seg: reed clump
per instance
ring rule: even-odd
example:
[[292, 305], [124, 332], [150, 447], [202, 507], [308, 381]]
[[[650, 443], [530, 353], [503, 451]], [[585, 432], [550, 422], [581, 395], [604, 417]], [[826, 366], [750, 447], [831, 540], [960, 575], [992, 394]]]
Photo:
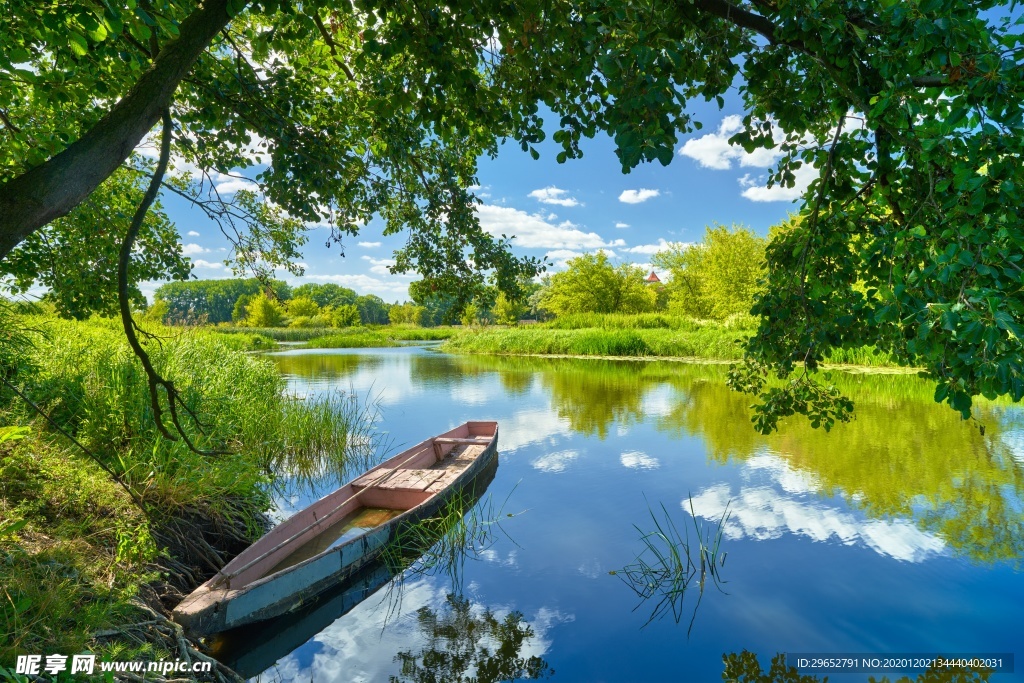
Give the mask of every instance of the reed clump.
[[437, 341], [449, 339], [458, 333], [458, 329], [450, 327], [438, 327], [430, 328], [407, 326], [383, 326], [374, 328], [368, 327], [351, 328], [343, 331], [335, 331], [331, 334], [310, 339], [304, 348], [379, 348], [401, 346], [401, 341]]
[[[148, 350], [159, 373], [172, 380], [194, 416], [183, 423], [197, 447], [226, 452], [215, 456], [196, 454], [182, 442], [163, 439], [155, 427], [145, 374], [125, 342], [119, 321], [71, 322], [42, 315], [15, 315], [5, 318], [17, 332], [18, 345], [0, 343], [5, 385], [0, 385], [0, 663], [26, 652], [109, 652], [122, 647], [121, 659], [160, 658], [159, 646], [137, 634], [120, 638], [118, 629], [147, 609], [166, 610], [265, 530], [272, 491], [282, 474], [316, 466], [337, 467], [373, 443], [359, 402], [336, 396], [300, 399], [286, 395], [284, 380], [269, 360], [249, 354], [254, 335], [227, 336], [196, 329], [184, 331], [148, 325]], [[19, 392], [53, 421], [45, 420], [15, 392]], [[98, 633], [116, 634], [96, 640]]]

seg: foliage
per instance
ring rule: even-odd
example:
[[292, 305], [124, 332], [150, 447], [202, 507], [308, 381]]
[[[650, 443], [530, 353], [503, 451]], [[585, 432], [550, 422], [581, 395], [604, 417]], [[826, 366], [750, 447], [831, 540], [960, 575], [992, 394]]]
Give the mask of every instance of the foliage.
[[305, 316], [310, 317], [315, 316], [320, 312], [321, 308], [319, 304], [310, 298], [302, 296], [296, 296], [293, 292], [293, 296], [286, 304], [288, 314], [292, 316]]
[[700, 318], [723, 319], [731, 315], [749, 314], [764, 271], [764, 252], [766, 241], [744, 227], [735, 225], [730, 228], [721, 225], [707, 228], [703, 241], [695, 245], [672, 244], [668, 249], [652, 256], [652, 263], [657, 267], [671, 272], [671, 280], [666, 286], [669, 296], [668, 306], [671, 312]]
[[595, 254], [587, 254], [568, 260], [568, 270], [551, 276], [549, 285], [544, 291], [541, 301], [542, 307], [558, 315], [577, 313], [637, 313], [655, 310], [656, 293], [645, 285], [643, 272], [637, 265], [625, 264], [615, 267], [610, 263], [606, 254], [600, 252]]
[[516, 325], [527, 311], [527, 304], [509, 298], [504, 292], [500, 292], [496, 298], [493, 310], [493, 315], [496, 322], [505, 325]]
[[364, 295], [357, 297], [355, 304], [358, 308], [361, 321], [365, 325], [385, 325], [389, 323], [389, 310], [390, 306], [379, 297], [375, 295]]
[[358, 307], [354, 304], [341, 304], [333, 308], [329, 313], [332, 326], [338, 328], [343, 328], [356, 326], [360, 324], [360, 315]]
[[424, 308], [410, 303], [392, 305], [388, 311], [389, 320], [393, 324], [397, 325], [402, 324], [421, 325], [424, 313]]
[[399, 346], [398, 341], [431, 341], [448, 339], [459, 332], [453, 328], [396, 327], [392, 326], [374, 329], [354, 328], [340, 332], [336, 331], [310, 339], [304, 348], [354, 348], [387, 347]]
[[354, 304], [358, 298], [356, 292], [352, 290], [333, 283], [305, 283], [293, 289], [291, 293], [293, 300], [302, 297], [310, 299], [316, 303], [320, 308], [333, 307]]
[[[5, 279], [9, 293], [24, 293], [34, 286], [47, 287], [46, 300], [52, 301], [58, 314], [68, 318], [84, 319], [95, 313], [111, 315], [117, 312], [117, 267], [120, 245], [132, 216], [145, 190], [144, 180], [126, 168], [113, 175], [70, 213], [31, 235], [0, 262], [0, 278]], [[137, 284], [147, 280], [186, 279], [192, 270], [189, 260], [183, 256], [177, 231], [157, 202], [146, 216], [136, 241], [129, 268], [131, 301], [142, 309], [146, 302]]]
[[[237, 324], [243, 324], [248, 316], [248, 306], [255, 294], [241, 294], [236, 300], [231, 313], [231, 321]], [[166, 302], [162, 302], [166, 307]]]
[[[252, 297], [263, 291], [265, 283], [257, 278], [241, 279], [203, 280], [165, 283], [155, 291], [156, 301], [166, 301], [170, 311], [170, 320], [175, 322], [204, 320], [210, 323], [218, 323], [232, 321], [239, 298], [245, 295]], [[288, 299], [290, 294], [290, 287], [282, 281], [272, 281], [268, 283], [278, 299]]]
[[259, 292], [251, 301], [247, 308], [248, 314], [246, 321], [247, 325], [253, 327], [276, 327], [281, 325], [283, 321], [284, 311], [282, 306], [276, 301], [272, 299], [262, 292]]
[[[787, 657], [785, 653], [779, 653], [772, 657], [769, 671], [763, 671], [755, 653], [745, 650], [740, 653], [728, 653], [723, 656], [725, 667], [722, 677], [727, 683], [826, 683], [829, 677], [822, 679], [810, 674], [801, 674], [797, 668], [787, 665]], [[969, 667], [946, 667], [935, 665], [916, 677], [902, 676], [894, 683], [983, 683], [989, 680], [991, 674], [986, 670]], [[889, 683], [889, 679], [886, 675], [879, 679], [868, 676], [869, 683]]]

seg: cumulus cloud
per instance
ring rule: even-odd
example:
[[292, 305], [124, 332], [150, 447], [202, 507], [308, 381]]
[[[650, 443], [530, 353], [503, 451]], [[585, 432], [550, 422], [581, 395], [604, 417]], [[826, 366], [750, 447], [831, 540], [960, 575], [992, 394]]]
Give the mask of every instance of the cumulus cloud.
[[542, 203], [570, 207], [580, 206], [581, 204], [578, 200], [570, 196], [562, 196], [567, 195], [567, 191], [554, 186], [550, 186], [545, 188], [535, 190], [529, 193], [529, 196], [536, 199]]
[[389, 275], [389, 279], [383, 279], [364, 274], [333, 274], [329, 275], [305, 275], [306, 279], [322, 282], [331, 282], [350, 288], [361, 294], [374, 294], [388, 300], [403, 299], [408, 298], [408, 281], [396, 279], [400, 276]]
[[593, 232], [585, 232], [568, 220], [555, 225], [547, 221], [544, 217], [509, 207], [484, 204], [476, 207], [481, 225], [485, 231], [494, 236], [505, 235], [514, 236], [513, 241], [516, 246], [523, 248], [554, 249], [596, 249], [608, 246], [616, 246]]
[[629, 224], [622, 222], [616, 222], [615, 225], [616, 228], [624, 229], [625, 228], [629, 228], [630, 226]]
[[791, 201], [803, 196], [808, 187], [818, 176], [818, 170], [809, 164], [805, 164], [794, 171], [795, 182], [793, 187], [785, 187], [777, 184], [770, 188], [766, 186], [764, 175], [754, 178], [747, 174], [737, 180], [744, 189], [741, 193], [743, 197], [756, 202]]
[[619, 197], [619, 201], [630, 204], [638, 204], [660, 195], [660, 191], [656, 189], [650, 189], [642, 188], [638, 190], [626, 190], [621, 193]]
[[534, 460], [531, 464], [535, 469], [545, 472], [552, 473], [558, 473], [564, 471], [579, 455], [578, 451], [568, 450], [548, 454]]
[[663, 238], [659, 238], [657, 244], [651, 244], [639, 245], [624, 249], [624, 251], [637, 254], [651, 255], [665, 250], [674, 245], [682, 245], [685, 243], [673, 242], [668, 242]]
[[397, 277], [411, 278], [414, 276], [407, 274], [392, 274], [389, 268], [396, 265], [396, 260], [388, 258], [378, 259], [365, 255], [360, 258], [371, 263], [370, 272], [379, 275]]
[[186, 256], [193, 256], [195, 255], [209, 253], [210, 250], [203, 247], [195, 243], [189, 243], [182, 246], [182, 254]]
[[[717, 131], [688, 141], [679, 149], [679, 154], [694, 159], [701, 167], [722, 170], [731, 169], [734, 160], [738, 162], [740, 166], [766, 168], [771, 166], [783, 153], [778, 149], [758, 149], [748, 154], [741, 146], [729, 144], [728, 140], [743, 128], [741, 116], [731, 114], [723, 119]], [[784, 135], [780, 129], [773, 127], [773, 138], [777, 144], [784, 140]]]
[[194, 268], [199, 268], [217, 270], [223, 270], [227, 268], [223, 263], [217, 262], [211, 262], [201, 259], [191, 261]]
[[200, 233], [194, 230], [191, 230], [187, 232], [187, 236], [195, 237], [199, 237]]
[[[815, 476], [793, 467], [782, 457], [772, 454], [762, 454], [750, 459], [743, 467], [742, 478], [752, 484], [742, 485], [734, 492], [729, 484], [719, 484], [703, 490], [691, 499], [696, 516], [714, 522], [720, 521], [728, 508], [729, 516], [724, 525], [725, 537], [735, 539], [746, 537], [761, 540], [779, 538], [787, 533], [806, 537], [819, 543], [835, 539], [846, 545], [862, 545], [882, 555], [902, 561], [919, 562], [945, 551], [946, 545], [942, 538], [932, 533], [921, 530], [908, 519], [872, 519], [860, 512], [829, 505], [820, 498], [821, 485]], [[688, 511], [691, 500], [682, 500], [681, 506]]]
[[364, 242], [357, 242], [358, 246], [365, 248], [376, 248], [381, 246], [381, 242], [371, 242], [368, 241]]
[[660, 463], [658, 459], [639, 451], [627, 451], [620, 454], [620, 461], [623, 466], [632, 469], [644, 469], [648, 470], [660, 467]]

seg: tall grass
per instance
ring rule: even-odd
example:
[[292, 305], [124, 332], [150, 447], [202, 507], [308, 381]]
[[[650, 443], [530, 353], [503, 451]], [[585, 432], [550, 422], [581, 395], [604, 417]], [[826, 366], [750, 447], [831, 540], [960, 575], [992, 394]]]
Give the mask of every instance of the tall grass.
[[704, 321], [685, 316], [662, 313], [643, 313], [635, 314], [613, 313], [608, 314], [590, 313], [579, 313], [560, 316], [549, 322], [543, 323], [543, 327], [551, 329], [667, 329], [687, 331], [694, 331], [709, 325], [717, 328], [731, 330], [754, 330], [757, 326], [757, 319], [749, 315], [734, 315], [723, 321]]
[[449, 327], [426, 328], [418, 327], [389, 326], [376, 328], [352, 328], [342, 331], [336, 331], [331, 335], [310, 339], [305, 348], [356, 348], [400, 346], [399, 341], [435, 341], [448, 339], [459, 333], [457, 329]]
[[[13, 660], [14, 647], [39, 652], [81, 652], [92, 633], [124, 622], [141, 585], [153, 579], [151, 561], [170, 567], [169, 579], [183, 588], [201, 581], [209, 563], [223, 562], [262, 532], [273, 486], [282, 474], [323, 472], [364, 457], [374, 442], [366, 411], [359, 401], [338, 395], [300, 401], [284, 394], [285, 382], [270, 360], [241, 352], [251, 346], [251, 335], [226, 336], [203, 330], [150, 329], [164, 338], [147, 342], [156, 370], [172, 381], [197, 419], [184, 425], [200, 448], [224, 448], [230, 454], [212, 457], [195, 454], [181, 441], [162, 439], [155, 428], [145, 374], [124, 340], [119, 321], [97, 320], [81, 323], [31, 315], [15, 321], [32, 341], [6, 362], [8, 379], [134, 491], [146, 510], [140, 510], [110, 476], [9, 391], [0, 386], [0, 425], [22, 425], [31, 431], [20, 441], [5, 437], [0, 447], [0, 661]], [[168, 543], [170, 557], [158, 558], [155, 542]], [[156, 657], [156, 652], [135, 643], [143, 657]]]
[[230, 336], [247, 334], [258, 335], [277, 341], [305, 341], [337, 332], [336, 328], [288, 328], [284, 327], [278, 328], [271, 327], [261, 328], [220, 326], [206, 328], [217, 333]]
[[739, 342], [747, 336], [744, 332], [725, 329], [715, 325], [706, 325], [693, 330], [591, 328], [566, 330], [534, 328], [493, 329], [465, 332], [447, 341], [441, 348], [445, 351], [461, 353], [522, 354], [641, 357], [696, 357], [725, 360], [735, 360], [742, 357], [742, 350]]

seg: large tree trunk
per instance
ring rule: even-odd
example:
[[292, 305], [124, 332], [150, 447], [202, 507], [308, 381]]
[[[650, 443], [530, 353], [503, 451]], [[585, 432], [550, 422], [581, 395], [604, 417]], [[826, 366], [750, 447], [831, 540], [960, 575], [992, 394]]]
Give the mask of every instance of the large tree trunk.
[[178, 85], [213, 39], [229, 23], [228, 0], [204, 0], [203, 5], [181, 22], [179, 38], [165, 45], [149, 69], [132, 89], [99, 121], [77, 141], [49, 160], [0, 186], [0, 259], [4, 258], [14, 247], [33, 232], [67, 213], [82, 201], [126, 160], [133, 150], [158, 121], [162, 112], [169, 104]]

